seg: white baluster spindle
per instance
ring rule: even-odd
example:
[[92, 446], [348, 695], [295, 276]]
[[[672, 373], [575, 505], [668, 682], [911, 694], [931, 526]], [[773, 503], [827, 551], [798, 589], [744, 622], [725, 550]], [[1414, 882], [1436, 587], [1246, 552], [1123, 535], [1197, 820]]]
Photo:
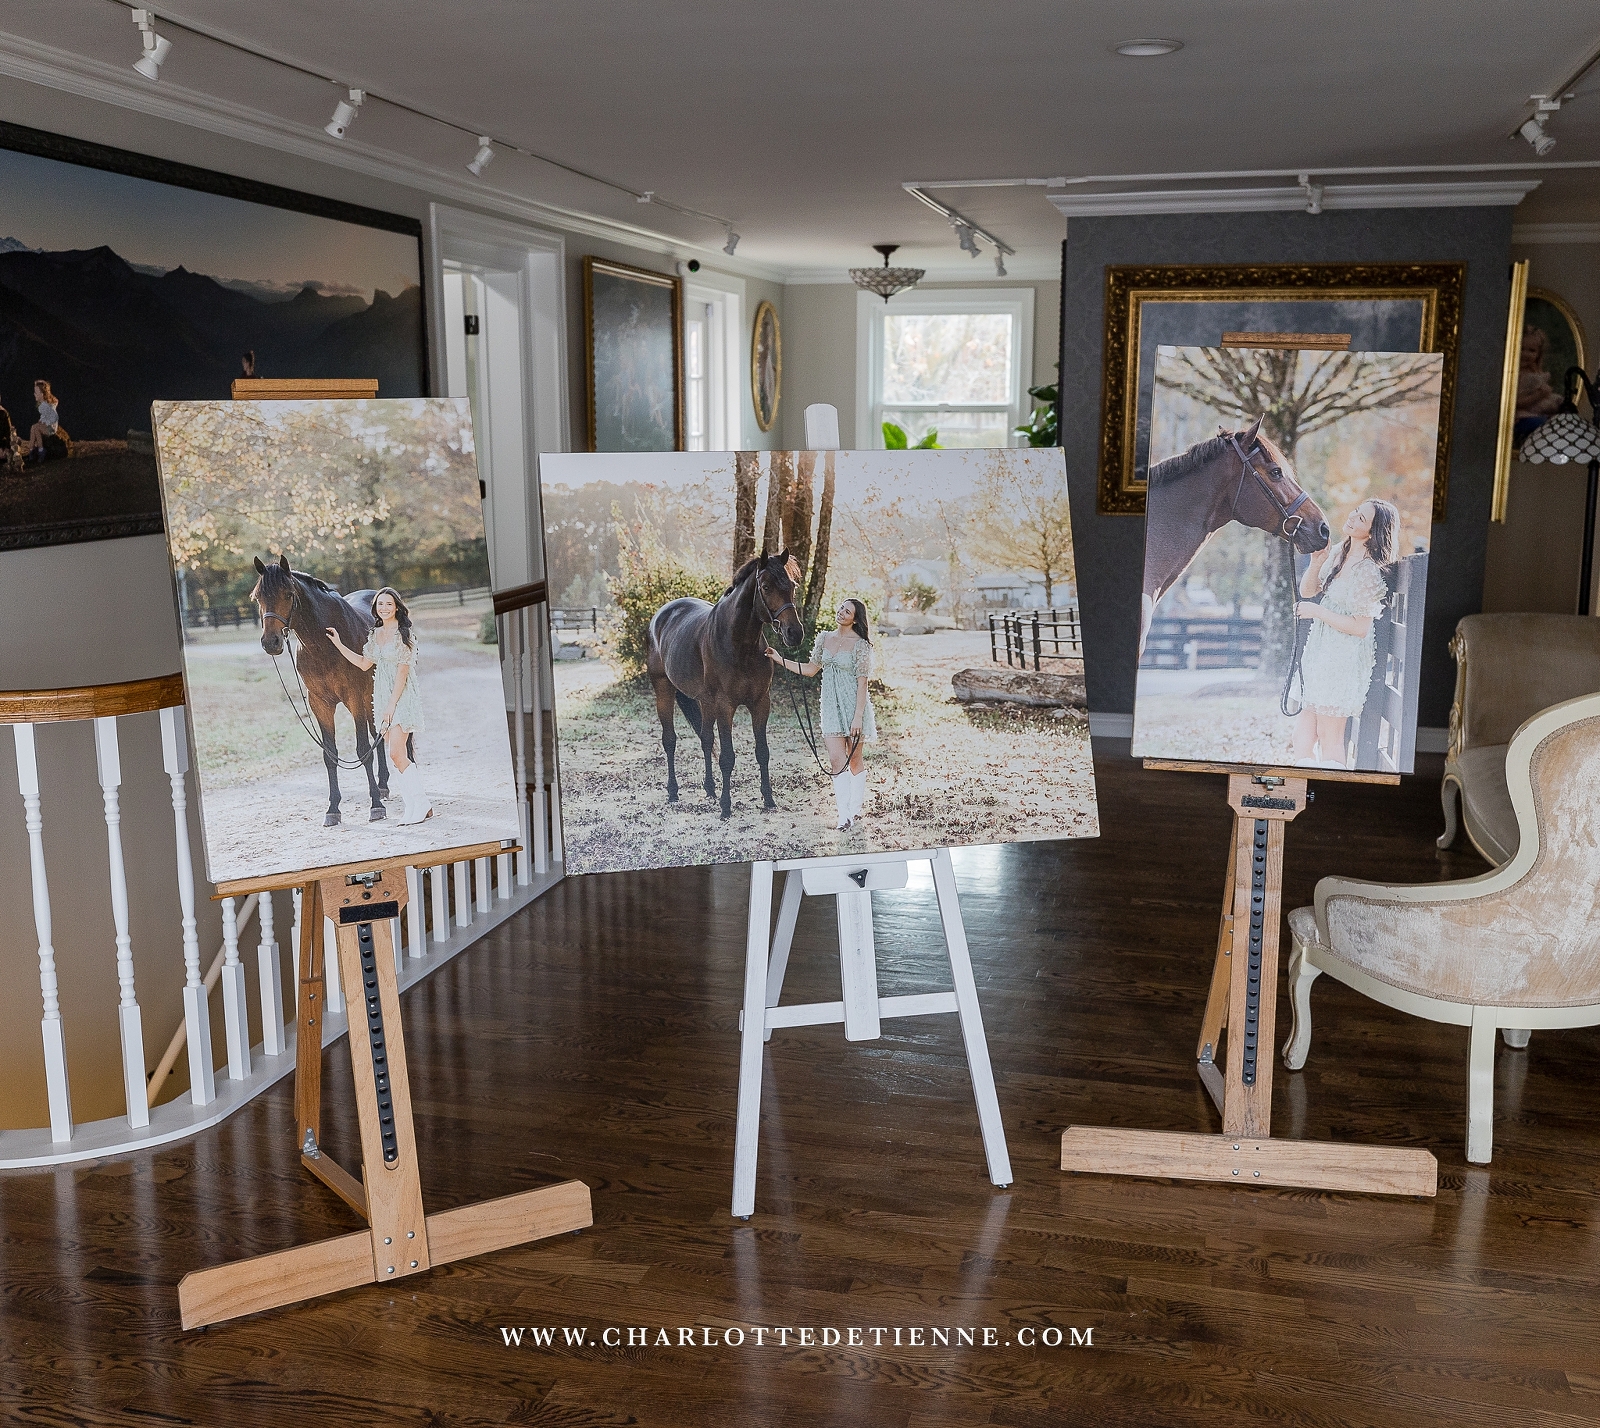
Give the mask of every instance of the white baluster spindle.
[[470, 861], [458, 861], [452, 864], [456, 918], [457, 926], [464, 928], [470, 925], [472, 918], [472, 907], [470, 887]]
[[424, 902], [424, 876], [421, 870], [408, 866], [406, 870], [409, 898], [406, 913], [409, 932], [406, 949], [410, 958], [420, 960], [427, 955], [426, 909]]
[[486, 857], [476, 860], [475, 871], [476, 891], [477, 895], [476, 902], [477, 912], [481, 915], [486, 915], [490, 911], [491, 905], [490, 872], [490, 859]]
[[239, 923], [235, 898], [229, 897], [222, 900], [224, 961], [221, 971], [229, 1079], [240, 1082], [248, 1078], [251, 1064], [245, 970], [240, 960], [238, 943]]
[[524, 614], [519, 609], [507, 613], [503, 621], [503, 635], [511, 664], [514, 707], [515, 778], [518, 796], [519, 818], [519, 840], [523, 849], [517, 856], [517, 882], [525, 886], [531, 882], [530, 863], [530, 816], [527, 772], [523, 659], [525, 642], [522, 637]]
[[52, 1142], [70, 1141], [73, 1133], [67, 1065], [59, 998], [59, 988], [52, 937], [52, 917], [42, 836], [42, 809], [33, 724], [20, 723], [13, 726], [20, 791], [23, 799], [29, 844], [33, 909], [38, 943], [38, 956], [43, 1015], [41, 1024]]
[[120, 830], [120, 758], [115, 715], [94, 719], [98, 779], [102, 790], [114, 926], [119, 997], [118, 1012], [127, 1113], [130, 1126], [136, 1130], [150, 1124], [141, 1012], [136, 998], [126, 875]]
[[430, 871], [433, 918], [433, 932], [435, 943], [442, 944], [448, 942], [450, 935], [448, 903], [446, 884], [446, 869], [444, 865], [434, 865]]
[[257, 970], [263, 1037], [263, 1055], [271, 1057], [282, 1055], [285, 1049], [284, 1016], [279, 945], [275, 938], [274, 909], [271, 892], [263, 891], [259, 894], [258, 911], [260, 934], [257, 950]]
[[[522, 627], [522, 644], [524, 648], [531, 646], [529, 665], [534, 742], [533, 830], [534, 848], [534, 871], [543, 875], [548, 869], [548, 839], [546, 818], [544, 757], [543, 752], [543, 710], [542, 705], [543, 615], [536, 622], [529, 607], [519, 612]], [[531, 643], [528, 638], [530, 630], [534, 633]]]
[[189, 767], [184, 707], [178, 706], [160, 709], [164, 769], [169, 778], [175, 830], [175, 841], [185, 974], [184, 1003], [192, 1104], [202, 1107], [216, 1098], [208, 996], [202, 979], [195, 909], [195, 886], [187, 814], [185, 777]]

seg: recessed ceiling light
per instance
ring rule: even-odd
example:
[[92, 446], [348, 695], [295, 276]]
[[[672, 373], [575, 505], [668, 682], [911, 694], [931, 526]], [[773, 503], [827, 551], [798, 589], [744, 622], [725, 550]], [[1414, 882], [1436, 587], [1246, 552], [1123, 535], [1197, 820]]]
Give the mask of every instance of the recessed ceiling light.
[[1114, 48], [1116, 53], [1130, 57], [1151, 57], [1167, 55], [1183, 48], [1183, 43], [1175, 39], [1165, 38], [1163, 39], [1139, 39], [1120, 42]]

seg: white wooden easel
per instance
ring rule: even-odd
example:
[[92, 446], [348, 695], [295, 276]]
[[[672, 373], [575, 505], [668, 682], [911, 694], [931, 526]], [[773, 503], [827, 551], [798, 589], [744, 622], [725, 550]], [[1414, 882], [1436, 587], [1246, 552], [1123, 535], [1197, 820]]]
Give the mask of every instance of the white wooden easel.
[[[843, 1023], [847, 1042], [878, 1039], [883, 1019], [955, 1012], [960, 1020], [991, 1182], [1000, 1188], [1012, 1183], [1011, 1169], [949, 851], [940, 849], [759, 862], [752, 865], [743, 1007], [740, 1018], [741, 1047], [732, 1214], [747, 1220], [754, 1210], [764, 1044], [775, 1028]], [[871, 893], [906, 888], [911, 862], [930, 862], [954, 987], [951, 991], [889, 997], [878, 996]], [[803, 895], [835, 897], [843, 996], [840, 1001], [780, 1006], [782, 986]], [[807, 447], [814, 450], [838, 449], [837, 411], [830, 406], [818, 405], [806, 409]], [[773, 879], [778, 870], [787, 873], [775, 932], [771, 930]]]

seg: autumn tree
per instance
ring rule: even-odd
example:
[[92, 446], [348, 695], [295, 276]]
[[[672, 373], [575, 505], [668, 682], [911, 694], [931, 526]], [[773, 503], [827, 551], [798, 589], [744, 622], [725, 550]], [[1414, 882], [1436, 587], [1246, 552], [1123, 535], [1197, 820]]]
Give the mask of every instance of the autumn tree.
[[735, 452], [735, 516], [732, 557], [732, 568], [736, 571], [755, 555], [755, 520], [759, 474], [759, 453], [752, 451]]
[[981, 557], [1006, 568], [1038, 571], [1043, 577], [1047, 605], [1054, 605], [1056, 586], [1071, 583], [1075, 575], [1068, 496], [1064, 477], [1056, 469], [1036, 467], [1025, 459], [995, 459], [980, 476], [974, 507], [973, 547]]
[[829, 451], [823, 455], [824, 472], [823, 487], [820, 501], [815, 544], [806, 588], [803, 615], [807, 622], [814, 624], [818, 616], [828, 577], [835, 491], [835, 452]]
[[[1397, 409], [1436, 399], [1440, 379], [1435, 365], [1420, 364], [1409, 354], [1330, 352], [1253, 348], [1179, 349], [1160, 363], [1159, 384], [1245, 426], [1260, 417], [1264, 433], [1292, 463], [1301, 440], [1357, 414]], [[1288, 668], [1295, 639], [1295, 578], [1293, 554], [1287, 541], [1273, 540], [1268, 550], [1263, 613], [1262, 673], [1281, 674]]]

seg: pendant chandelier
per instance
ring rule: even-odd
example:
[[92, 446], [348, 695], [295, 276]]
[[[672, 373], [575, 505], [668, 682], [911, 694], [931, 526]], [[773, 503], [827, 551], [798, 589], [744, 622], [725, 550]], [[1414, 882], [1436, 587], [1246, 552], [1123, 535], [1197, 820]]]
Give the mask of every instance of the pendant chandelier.
[[890, 258], [899, 246], [894, 244], [876, 244], [874, 249], [883, 255], [884, 264], [883, 268], [859, 268], [849, 270], [852, 282], [860, 288], [880, 295], [886, 302], [896, 294], [914, 287], [925, 275], [924, 269], [889, 267]]

